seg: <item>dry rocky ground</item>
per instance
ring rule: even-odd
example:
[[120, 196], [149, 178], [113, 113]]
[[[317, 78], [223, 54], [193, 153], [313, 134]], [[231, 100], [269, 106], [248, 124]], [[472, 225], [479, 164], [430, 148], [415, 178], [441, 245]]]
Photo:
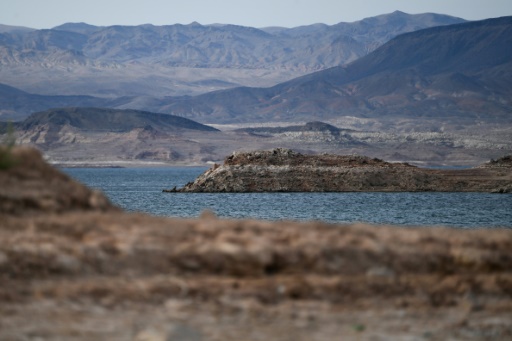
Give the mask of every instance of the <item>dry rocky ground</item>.
[[171, 219], [124, 213], [114, 207], [99, 193], [86, 189], [44, 163], [38, 153], [30, 149], [15, 149], [9, 165], [0, 170], [0, 340], [369, 340], [511, 340], [512, 333], [512, 231], [504, 229], [480, 230], [353, 225], [332, 225], [321, 223], [273, 222], [242, 220], [222, 220], [207, 212], [198, 219]]

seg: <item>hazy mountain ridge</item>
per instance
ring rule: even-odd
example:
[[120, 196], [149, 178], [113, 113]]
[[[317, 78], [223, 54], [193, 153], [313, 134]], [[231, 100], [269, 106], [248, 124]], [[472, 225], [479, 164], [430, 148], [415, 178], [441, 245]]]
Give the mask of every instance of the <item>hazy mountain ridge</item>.
[[104, 26], [98, 26], [92, 25], [82, 22], [78, 23], [66, 23], [52, 28], [52, 30], [55, 30], [71, 32], [83, 34], [91, 34], [100, 30], [104, 28]]
[[95, 106], [108, 106], [109, 101], [107, 100], [90, 96], [46, 96], [27, 93], [16, 88], [0, 83], [0, 97], [1, 101], [0, 114], [0, 120], [20, 120], [27, 117], [27, 113], [30, 113], [45, 110], [49, 108], [56, 107], [75, 106], [77, 107], [82, 106], [86, 107]]
[[35, 29], [27, 27], [19, 26], [6, 25], [0, 24], [0, 33], [14, 33], [27, 32], [34, 31]]
[[498, 120], [510, 122], [512, 86], [512, 17], [502, 18], [427, 29], [399, 36], [368, 55], [344, 67], [336, 67], [308, 75], [268, 88], [241, 88], [210, 93], [182, 100], [171, 100], [165, 111], [210, 123], [226, 122], [300, 121], [315, 119], [325, 120], [338, 118], [345, 115], [367, 117], [397, 116], [402, 117], [452, 117], [464, 119]]
[[188, 119], [171, 115], [154, 113], [136, 110], [126, 110], [99, 108], [96, 108], [76, 107], [78, 108], [68, 108], [52, 109], [42, 112], [35, 113], [23, 121], [18, 124], [19, 128], [25, 131], [29, 130], [35, 127], [47, 125], [58, 127], [62, 127], [68, 125], [81, 130], [94, 131], [129, 131], [138, 128], [145, 128], [150, 127], [154, 129], [169, 131], [178, 131], [183, 129], [203, 131], [218, 131], [217, 129], [204, 125]]
[[[500, 18], [427, 29], [399, 36], [370, 54], [344, 67], [339, 66], [311, 74], [267, 88], [242, 87], [212, 92], [198, 96], [168, 97], [164, 98], [129, 96], [110, 99], [92, 98], [59, 97], [60, 102], [51, 106], [53, 99], [42, 96], [23, 97], [27, 103], [36, 103], [39, 111], [49, 107], [72, 106], [84, 106], [75, 102], [86, 101], [86, 106], [142, 109], [157, 112], [169, 113], [190, 118], [205, 123], [233, 123], [278, 121], [305, 122], [314, 120], [337, 121], [344, 116], [380, 119], [390, 117], [433, 119], [442, 118], [459, 120], [462, 125], [476, 121], [491, 122], [510, 122], [512, 85], [512, 17]], [[10, 94], [4, 94], [4, 116], [20, 110]], [[76, 101], [69, 104], [65, 101]]]
[[[74, 51], [90, 59], [116, 63], [139, 60], [146, 62], [177, 66], [237, 68], [274, 68], [279, 67], [318, 70], [352, 61], [397, 35], [407, 32], [433, 26], [464, 22], [459, 18], [436, 14], [409, 15], [398, 11], [393, 13], [350, 23], [340, 23], [332, 26], [319, 24], [281, 30], [275, 34], [268, 33], [263, 29], [233, 25], [208, 25], [204, 26], [199, 24], [155, 26], [148, 24], [136, 26], [116, 26], [99, 27], [82, 23], [67, 23], [48, 30], [38, 30], [5, 37], [12, 39], [3, 47], [14, 50], [27, 49], [33, 52], [55, 48], [68, 51]], [[28, 63], [32, 56], [25, 56]]]
[[[185, 94], [194, 94], [237, 86], [270, 86], [310, 72], [353, 61], [373, 50], [396, 35], [425, 27], [463, 22], [463, 19], [434, 14], [411, 15], [397, 12], [370, 19], [334, 25], [312, 25], [289, 29], [283, 28], [276, 31], [232, 25], [202, 25], [198, 24], [157, 26], [150, 25], [98, 27], [84, 23], [67, 23], [48, 30], [35, 30], [27, 32], [5, 32], [0, 34], [0, 74], [2, 82], [31, 92], [50, 95], [63, 94], [93, 95], [103, 97], [131, 95], [148, 95], [155, 96]], [[175, 70], [194, 69], [201, 68], [215, 71], [193, 79], [188, 73], [182, 74]], [[153, 87], [134, 87], [132, 83], [144, 83], [149, 76], [164, 90], [158, 91]], [[108, 84], [108, 78], [116, 77], [127, 80], [114, 84]], [[50, 89], [45, 85], [48, 80], [54, 85]], [[200, 81], [210, 81], [209, 85], [202, 85]]]

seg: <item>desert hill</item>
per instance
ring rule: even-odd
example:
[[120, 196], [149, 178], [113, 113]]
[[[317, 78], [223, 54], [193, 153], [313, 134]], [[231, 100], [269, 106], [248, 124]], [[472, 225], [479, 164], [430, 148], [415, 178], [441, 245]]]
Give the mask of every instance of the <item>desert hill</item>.
[[117, 109], [77, 107], [78, 108], [62, 108], [52, 109], [42, 112], [35, 113], [16, 126], [25, 131], [33, 128], [47, 125], [56, 129], [68, 126], [76, 128], [83, 131], [103, 131], [110, 132], [129, 131], [138, 128], [150, 128], [166, 131], [176, 131], [185, 129], [203, 131], [217, 131], [217, 129], [207, 126], [185, 118], [166, 114], [161, 114], [127, 109], [125, 110]]
[[168, 162], [179, 163], [185, 161], [189, 163], [205, 162], [214, 155], [215, 146], [208, 146], [220, 133], [217, 129], [177, 116], [125, 109], [93, 108], [81, 108], [58, 108], [32, 114], [23, 121], [14, 123], [0, 122], [0, 133], [7, 133], [10, 125], [15, 132], [18, 143], [34, 146], [44, 152], [52, 161], [70, 166], [79, 165], [102, 165], [113, 166], [144, 162]]
[[339, 66], [302, 77], [268, 88], [241, 88], [210, 93], [177, 101], [171, 99], [164, 111], [180, 114], [206, 122], [251, 122], [337, 119], [342, 116], [352, 116], [381, 118], [385, 116], [413, 118], [420, 117], [445, 119], [476, 120], [491, 122], [510, 122], [512, 85], [510, 74], [512, 69], [512, 17], [501, 18], [426, 29], [402, 35], [392, 40], [368, 55], [346, 66]]
[[96, 106], [107, 106], [108, 100], [97, 98], [90, 96], [47, 96], [28, 93], [19, 89], [0, 83], [0, 97], [1, 101], [0, 110], [0, 120], [5, 121], [9, 120], [18, 121], [22, 120], [32, 113], [56, 107], [69, 107], [73, 106], [77, 107], [81, 106], [85, 107]]

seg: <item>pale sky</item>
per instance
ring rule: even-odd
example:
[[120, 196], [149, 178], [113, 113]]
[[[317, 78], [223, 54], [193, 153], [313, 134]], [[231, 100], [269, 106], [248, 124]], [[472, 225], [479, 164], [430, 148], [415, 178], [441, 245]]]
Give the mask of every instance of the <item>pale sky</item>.
[[196, 21], [203, 25], [217, 23], [259, 27], [277, 26], [292, 27], [317, 23], [334, 24], [340, 22], [350, 22], [381, 14], [390, 13], [397, 10], [412, 14], [430, 12], [450, 15], [472, 20], [512, 15], [512, 0], [79, 0], [0, 0], [0, 24], [38, 28], [51, 28], [67, 22], [84, 22], [99, 26], [152, 24], [156, 25], [187, 24]]

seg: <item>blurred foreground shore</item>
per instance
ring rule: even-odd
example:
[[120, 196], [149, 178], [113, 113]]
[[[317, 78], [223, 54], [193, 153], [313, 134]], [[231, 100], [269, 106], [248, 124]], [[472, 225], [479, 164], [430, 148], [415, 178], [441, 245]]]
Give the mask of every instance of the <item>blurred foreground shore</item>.
[[10, 164], [0, 171], [0, 340], [352, 340], [510, 340], [512, 332], [512, 230], [502, 229], [475, 230], [331, 224], [217, 219], [213, 213], [205, 212], [199, 219], [172, 219], [125, 213], [110, 204], [102, 194], [85, 188], [45, 163], [35, 150], [14, 148]]

